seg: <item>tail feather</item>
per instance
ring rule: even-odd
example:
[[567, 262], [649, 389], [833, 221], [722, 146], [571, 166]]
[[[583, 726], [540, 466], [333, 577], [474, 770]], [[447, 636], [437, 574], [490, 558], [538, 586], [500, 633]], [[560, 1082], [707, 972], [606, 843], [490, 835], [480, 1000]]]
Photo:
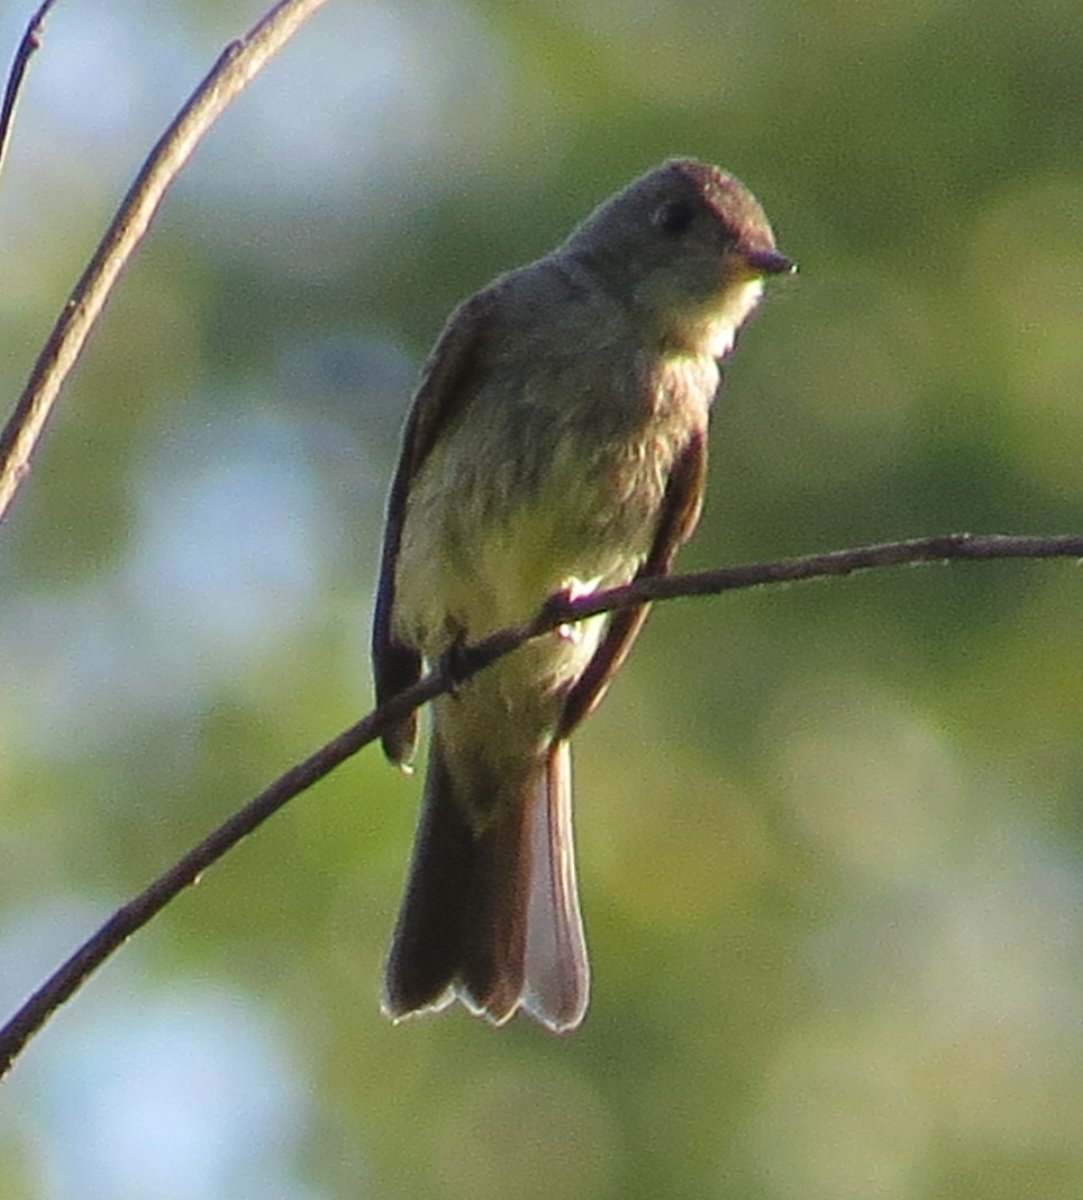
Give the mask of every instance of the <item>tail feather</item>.
[[589, 997], [589, 970], [578, 897], [571, 806], [570, 748], [565, 740], [552, 746], [547, 764], [542, 801], [534, 806], [530, 831], [533, 866], [527, 923], [524, 1007], [539, 1020], [554, 1030], [573, 1030], [583, 1021]]
[[458, 968], [467, 894], [474, 871], [476, 853], [475, 838], [460, 808], [451, 799], [451, 783], [442, 756], [434, 747], [429, 762], [424, 797], [405, 896], [394, 933], [385, 975], [383, 1008], [394, 1019], [413, 1013], [441, 1009], [453, 1000], [452, 983]]
[[[557, 743], [515, 795], [492, 806], [463, 803], [437, 740], [433, 738], [423, 806], [405, 898], [392, 943], [385, 979], [384, 1008], [394, 1018], [445, 1007], [456, 994], [472, 1012], [500, 1025], [522, 1006], [543, 1024], [557, 1031], [573, 1029], [583, 1020], [588, 998], [588, 970], [577, 894], [571, 825], [570, 762], [566, 743]], [[488, 808], [497, 815], [479, 835], [474, 833], [466, 813]]]
[[530, 870], [530, 845], [523, 829], [528, 821], [527, 804], [507, 804], [477, 839], [472, 877], [469, 884], [455, 986], [456, 993], [471, 1011], [499, 1025], [507, 1021], [517, 1010], [523, 988]]

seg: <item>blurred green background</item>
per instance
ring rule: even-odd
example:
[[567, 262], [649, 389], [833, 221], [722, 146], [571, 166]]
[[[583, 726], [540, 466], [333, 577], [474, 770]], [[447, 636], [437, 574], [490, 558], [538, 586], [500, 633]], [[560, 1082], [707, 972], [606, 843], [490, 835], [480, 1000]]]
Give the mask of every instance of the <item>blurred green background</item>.
[[[4, 1016], [106, 915], [251, 794], [371, 705], [366, 645], [384, 495], [415, 370], [452, 305], [501, 270], [544, 253], [601, 198], [671, 153], [695, 154], [731, 168], [758, 193], [802, 275], [779, 286], [742, 343], [714, 426], [709, 504], [688, 568], [955, 530], [1059, 533], [1083, 528], [1083, 9], [1077, 0], [732, 0], [332, 1], [229, 111], [182, 177], [77, 370], [0, 540], [0, 997]], [[377, 1012], [378, 978], [407, 860], [419, 787], [367, 751], [282, 813], [127, 946], [33, 1042], [0, 1095], [0, 1200], [328, 1200], [332, 1198], [840, 1200], [1076, 1200], [1083, 1192], [1083, 576], [1072, 563], [1017, 563], [903, 571], [660, 607], [608, 701], [576, 740], [578, 829], [584, 906], [595, 971], [593, 1006], [581, 1033], [557, 1040], [525, 1022], [495, 1032], [458, 1011], [393, 1029]], [[224, 44], [261, 14], [255, 0], [64, 0], [32, 68], [0, 197], [0, 381], [10, 409], [58, 308], [147, 149]], [[33, 5], [7, 0], [0, 12], [0, 46], [12, 51]]]

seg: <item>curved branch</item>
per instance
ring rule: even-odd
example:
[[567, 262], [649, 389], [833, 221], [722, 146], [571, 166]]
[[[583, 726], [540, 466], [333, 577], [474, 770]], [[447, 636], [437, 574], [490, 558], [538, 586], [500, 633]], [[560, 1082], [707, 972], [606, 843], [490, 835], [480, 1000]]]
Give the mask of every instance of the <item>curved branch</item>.
[[55, 0], [44, 0], [29, 22], [14, 57], [0, 106], [0, 174], [2, 170], [10, 137], [15, 108], [29, 60], [40, 46], [45, 19]]
[[0, 1080], [36, 1031], [119, 946], [250, 833], [291, 800], [378, 737], [384, 728], [484, 669], [528, 640], [565, 624], [605, 612], [649, 602], [719, 593], [781, 583], [841, 576], [872, 568], [958, 560], [981, 561], [1012, 559], [1083, 558], [1083, 535], [1042, 537], [953, 534], [679, 575], [643, 578], [624, 586], [574, 600], [553, 596], [527, 625], [500, 630], [457, 654], [454, 681], [441, 670], [434, 671], [350, 727], [273, 782], [117, 912], [40, 987], [0, 1031]]
[[12, 416], [0, 436], [0, 518], [1, 522], [29, 468], [30, 461], [63, 384], [71, 371], [122, 270], [147, 231], [168, 188], [213, 123], [278, 50], [326, 0], [281, 0], [245, 37], [229, 45], [153, 149], [128, 192], [103, 239], [63, 309], [33, 369]]

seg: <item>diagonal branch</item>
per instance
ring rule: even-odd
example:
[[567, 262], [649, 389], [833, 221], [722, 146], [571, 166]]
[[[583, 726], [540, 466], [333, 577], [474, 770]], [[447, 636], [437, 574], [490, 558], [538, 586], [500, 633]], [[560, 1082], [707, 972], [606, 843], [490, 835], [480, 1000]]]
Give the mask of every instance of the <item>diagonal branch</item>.
[[55, 0], [44, 0], [29, 22], [14, 57], [0, 106], [0, 174], [2, 170], [10, 137], [16, 105], [29, 60], [40, 46], [45, 19]]
[[230, 44], [153, 149], [128, 192], [103, 239], [63, 309], [33, 369], [12, 416], [0, 436], [0, 518], [1, 522], [29, 468], [30, 460], [64, 383], [69, 375], [122, 270], [147, 231], [167, 189], [217, 118], [291, 36], [327, 0], [281, 0], [245, 37]]
[[627, 585], [574, 600], [553, 597], [528, 624], [498, 631], [457, 654], [454, 681], [440, 668], [379, 707], [277, 779], [118, 911], [27, 1000], [0, 1032], [0, 1080], [30, 1038], [116, 949], [245, 837], [286, 804], [378, 737], [384, 728], [487, 667], [528, 640], [575, 620], [648, 602], [707, 595], [774, 584], [840, 576], [874, 568], [936, 562], [1068, 558], [1083, 561], [1083, 535], [1038, 537], [953, 534], [686, 574], [639, 579]]

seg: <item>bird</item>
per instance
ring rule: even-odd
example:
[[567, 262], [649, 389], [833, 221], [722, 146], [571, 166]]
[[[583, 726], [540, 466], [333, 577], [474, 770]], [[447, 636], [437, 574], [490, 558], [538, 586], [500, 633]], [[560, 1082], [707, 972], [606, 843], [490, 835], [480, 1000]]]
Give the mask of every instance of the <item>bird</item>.
[[[759, 202], [737, 177], [695, 158], [670, 158], [597, 207], [552, 253], [499, 277], [454, 309], [421, 371], [390, 488], [372, 630], [372, 658], [378, 704], [417, 681], [425, 665], [453, 664], [456, 651], [500, 628], [526, 622], [551, 598], [573, 598], [670, 570], [675, 554], [697, 525], [705, 485], [709, 412], [738, 333], [761, 303], [765, 278], [793, 273]], [[404, 896], [385, 967], [382, 1008], [394, 1020], [444, 1008], [458, 997], [472, 1014], [500, 1026], [521, 1010], [557, 1034], [577, 1029], [586, 1015], [590, 983], [574, 853], [569, 737], [601, 700], [648, 614], [644, 605], [592, 617], [537, 637], [435, 700], [421, 810]], [[419, 737], [415, 712], [383, 729], [382, 746], [389, 761], [409, 772]]]

